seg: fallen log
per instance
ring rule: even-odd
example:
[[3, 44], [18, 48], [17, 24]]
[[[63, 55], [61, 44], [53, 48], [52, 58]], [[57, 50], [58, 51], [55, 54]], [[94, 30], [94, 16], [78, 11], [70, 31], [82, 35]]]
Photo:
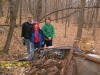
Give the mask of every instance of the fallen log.
[[[92, 63], [92, 66], [94, 64], [96, 64], [100, 62], [100, 59], [96, 60], [96, 58], [93, 59], [93, 57], [91, 57], [85, 54], [80, 52], [80, 50], [73, 50], [76, 48], [68, 47], [61, 47], [59, 48], [55, 48], [45, 49], [35, 50], [35, 52], [36, 56], [34, 57], [34, 52], [30, 55], [30, 57], [23, 60], [19, 60], [21, 61], [25, 61], [25, 60], [29, 61], [29, 68], [24, 69], [23, 71], [23, 68], [21, 72], [21, 70], [17, 70], [21, 73], [26, 72], [23, 74], [28, 75], [47, 75], [45, 74], [50, 75], [86, 75], [86, 74], [88, 75], [88, 73], [89, 73], [90, 71], [92, 75], [97, 75], [96, 72], [99, 70], [97, 70], [99, 66], [97, 66], [94, 68], [95, 65], [91, 67], [90, 68], [91, 64], [91, 62], [90, 62], [86, 60], [85, 61], [89, 62], [89, 64], [85, 63], [82, 60], [81, 63], [80, 62], [79, 62], [74, 63], [76, 62], [72, 60], [74, 60], [74, 57], [76, 57], [76, 59], [81, 60], [79, 59], [84, 60], [82, 57], [86, 59], [90, 60], [94, 62], [95, 62], [97, 63]], [[64, 53], [64, 58], [60, 59], [59, 58], [51, 57], [52, 56], [55, 56], [59, 54], [59, 50], [60, 51]], [[84, 73], [85, 74], [77, 74], [80, 72], [78, 71], [82, 71], [79, 73], [83, 72], [82, 73]], [[79, 65], [79, 64], [80, 63], [80, 65], [79, 67], [77, 68], [74, 67], [78, 67], [76, 66]], [[56, 55], [51, 55], [54, 53], [56, 53]], [[77, 57], [78, 55], [80, 59], [77, 58]], [[50, 57], [51, 58], [47, 57], [47, 56], [51, 56]], [[32, 62], [32, 58], [33, 56], [34, 58], [33, 57], [33, 61]], [[84, 66], [85, 65], [86, 68], [83, 68]], [[81, 65], [83, 67], [80, 69]], [[85, 73], [84, 72], [86, 72], [87, 70], [87, 73]], [[88, 72], [88, 71], [89, 68], [89, 72]], [[41, 59], [40, 57], [41, 55]], [[29, 60], [30, 58], [30, 62]], [[75, 70], [77, 69], [77, 71]], [[100, 75], [99, 73], [98, 75], [99, 75]], [[93, 68], [95, 69], [92, 69]]]
[[73, 56], [73, 50], [71, 49], [68, 56], [67, 55], [67, 59], [65, 61], [64, 70], [64, 74], [62, 75], [70, 75], [68, 71], [67, 73], [69, 66], [70, 68], [70, 64]]
[[[47, 54], [48, 51], [52, 51], [53, 50], [54, 52], [54, 49], [60, 50], [64, 50], [68, 49], [66, 50], [73, 49], [74, 52], [71, 53], [75, 53], [73, 54], [83, 57], [86, 59], [90, 60], [96, 63], [99, 63], [100, 65], [100, 59], [86, 55], [87, 54], [83, 54], [85, 53], [75, 48], [69, 47], [57, 47], [59, 48], [50, 49], [52, 50], [48, 49], [46, 49], [48, 50], [44, 52], [44, 55]], [[32, 58], [31, 55], [30, 57]], [[19, 59], [19, 61], [20, 61], [20, 60]]]
[[74, 52], [74, 54], [82, 57], [86, 59], [94, 62], [100, 64], [100, 59], [93, 57], [87, 55], [82, 53], [76, 52]]

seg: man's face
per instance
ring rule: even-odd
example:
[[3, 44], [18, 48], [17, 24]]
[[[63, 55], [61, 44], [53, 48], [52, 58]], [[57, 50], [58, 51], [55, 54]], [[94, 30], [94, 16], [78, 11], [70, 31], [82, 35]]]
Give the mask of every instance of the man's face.
[[46, 20], [46, 24], [50, 24], [50, 20]]
[[32, 22], [32, 17], [28, 17], [28, 22]]

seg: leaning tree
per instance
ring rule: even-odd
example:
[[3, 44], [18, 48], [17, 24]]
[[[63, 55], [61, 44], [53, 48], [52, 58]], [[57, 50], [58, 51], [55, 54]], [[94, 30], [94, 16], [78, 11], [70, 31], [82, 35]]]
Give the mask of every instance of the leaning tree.
[[10, 27], [9, 31], [5, 45], [3, 51], [6, 53], [8, 53], [8, 51], [11, 41], [14, 30], [16, 23], [16, 18], [18, 10], [19, 2], [21, 0], [9, 0], [10, 8]]

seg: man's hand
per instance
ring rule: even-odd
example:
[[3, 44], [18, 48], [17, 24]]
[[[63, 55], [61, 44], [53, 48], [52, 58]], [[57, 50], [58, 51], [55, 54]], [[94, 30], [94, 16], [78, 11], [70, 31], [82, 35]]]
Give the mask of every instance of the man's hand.
[[51, 40], [53, 38], [50, 37], [47, 39]]

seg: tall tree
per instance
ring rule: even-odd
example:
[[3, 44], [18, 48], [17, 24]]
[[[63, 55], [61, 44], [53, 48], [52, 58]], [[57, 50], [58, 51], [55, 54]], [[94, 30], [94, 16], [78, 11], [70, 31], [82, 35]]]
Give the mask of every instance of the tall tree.
[[82, 30], [84, 23], [84, 12], [85, 4], [86, 0], [81, 0], [81, 7], [80, 5], [81, 10], [80, 8], [79, 18], [78, 22], [79, 22], [77, 33], [77, 39], [80, 39], [82, 35]]
[[9, 0], [10, 6], [10, 27], [9, 31], [5, 45], [3, 49], [4, 52], [7, 53], [8, 53], [8, 49], [9, 49], [12, 37], [16, 23], [16, 18], [18, 10], [19, 2], [21, 0]]
[[[55, 10], [58, 10], [58, 6], [59, 0], [55, 0]], [[58, 23], [58, 12], [55, 13], [56, 23]]]
[[37, 0], [37, 4], [36, 15], [36, 20], [39, 21], [40, 21], [40, 20], [42, 13], [42, 0]]
[[24, 0], [20, 0], [20, 18], [19, 23], [21, 26], [22, 22], [22, 3], [23, 5], [22, 1]]
[[2, 0], [0, 0], [0, 18], [2, 15]]
[[[93, 36], [94, 41], [96, 38], [96, 24], [93, 24], [93, 34], [92, 32]], [[96, 8], [95, 10], [96, 14], [95, 12], [95, 17], [94, 20], [95, 18], [95, 23], [97, 23], [98, 15], [99, 10], [100, 9]], [[100, 2], [100, 0], [97, 0], [96, 3], [96, 7], [97, 7], [99, 6]]]
[[7, 25], [9, 21], [10, 9], [8, 4], [7, 14], [5, 23], [7, 23]]

